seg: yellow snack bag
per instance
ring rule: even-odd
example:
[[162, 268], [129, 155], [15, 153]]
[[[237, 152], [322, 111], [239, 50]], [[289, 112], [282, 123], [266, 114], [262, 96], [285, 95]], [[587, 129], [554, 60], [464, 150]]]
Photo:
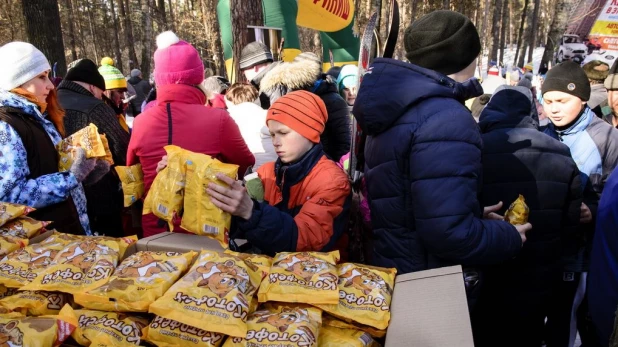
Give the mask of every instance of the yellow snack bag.
[[319, 308], [335, 316], [343, 319], [357, 322], [361, 324], [372, 326], [378, 329], [387, 329], [390, 319], [390, 306], [396, 273], [396, 269], [392, 268], [384, 268], [352, 263], [346, 263], [338, 265], [338, 273], [339, 303], [335, 305], [315, 305]]
[[89, 158], [105, 157], [106, 154], [104, 145], [98, 132], [98, 128], [92, 123], [86, 127], [78, 131], [59, 142], [56, 146], [59, 153], [59, 172], [68, 171], [73, 163], [73, 149], [78, 148], [83, 148], [86, 152], [86, 157]]
[[18, 292], [16, 288], [9, 288], [3, 285], [0, 285], [0, 299], [13, 295]]
[[517, 199], [512, 203], [506, 213], [505, 212], [504, 220], [508, 222], [513, 225], [517, 225], [526, 224], [528, 221], [529, 212], [529, 208], [525, 202], [524, 196], [519, 195]]
[[20, 205], [7, 202], [0, 202], [0, 226], [4, 225], [5, 223], [19, 217], [26, 215], [31, 212], [35, 210], [35, 209], [24, 205]]
[[80, 346], [104, 347], [113, 346], [117, 347], [130, 346], [138, 346], [142, 341], [142, 330], [148, 325], [149, 321], [143, 317], [131, 316], [121, 313], [105, 312], [81, 309], [73, 311], [78, 323], [78, 326], [71, 335]]
[[231, 215], [223, 211], [212, 203], [210, 196], [206, 191], [210, 183], [214, 183], [223, 187], [228, 185], [216, 178], [217, 174], [221, 173], [235, 180], [238, 170], [238, 165], [225, 164], [206, 155], [194, 153], [191, 153], [187, 162], [186, 169], [186, 182], [184, 206], [184, 212], [182, 220], [181, 227], [194, 234], [207, 236], [219, 241], [223, 248], [229, 248], [229, 231], [231, 224]]
[[128, 246], [128, 242], [134, 241], [136, 237], [116, 239], [108, 237], [84, 237], [65, 246], [55, 257], [51, 265], [38, 273], [35, 279], [20, 289], [25, 290], [59, 291], [72, 294], [88, 291], [99, 287], [108, 282], [119, 260]]
[[59, 346], [69, 337], [76, 327], [77, 323], [67, 310], [71, 310], [69, 306], [65, 306], [57, 316], [37, 317], [0, 317], [0, 346], [7, 347], [19, 347], [23, 346], [32, 347], [46, 347]]
[[224, 253], [233, 255], [242, 259], [246, 262], [254, 265], [261, 271], [263, 280], [266, 277], [270, 271], [271, 265], [272, 267], [273, 258], [265, 255], [244, 253], [237, 252], [226, 249]]
[[224, 335], [219, 333], [215, 333], [207, 331], [168, 319], [156, 316], [147, 328], [144, 329], [145, 340], [154, 344], [160, 347], [190, 346], [205, 347], [217, 347], [221, 345]]
[[[53, 260], [56, 256], [69, 242], [65, 236], [67, 234], [55, 233], [40, 243], [30, 245], [9, 254], [0, 263], [0, 284], [10, 288], [19, 288], [33, 280], [38, 276], [38, 271], [52, 264]], [[2, 237], [0, 238], [1, 243]]]
[[69, 294], [55, 292], [35, 291], [19, 291], [13, 295], [0, 300], [0, 306], [10, 311], [26, 311], [28, 316], [55, 315], [67, 304], [71, 302], [71, 298]]
[[164, 147], [167, 153], [168, 159], [168, 163], [167, 167], [160, 171], [155, 178], [145, 199], [144, 204], [143, 214], [153, 213], [158, 217], [170, 223], [171, 230], [173, 230], [173, 220], [182, 216], [186, 181], [186, 164], [188, 153], [177, 146], [170, 145]]
[[147, 312], [150, 305], [164, 294], [180, 277], [189, 267], [197, 252], [180, 253], [172, 252], [164, 252], [142, 251], [131, 255], [118, 266], [107, 284], [86, 293], [78, 293], [73, 296], [76, 303], [86, 308], [105, 311], [126, 312]]
[[203, 251], [188, 273], [168, 290], [165, 295], [150, 305], [148, 312], [195, 327], [208, 327], [209, 331], [240, 337], [244, 336], [247, 330], [246, 322], [253, 298], [261, 279], [259, 268], [239, 258], [232, 255], [208, 251]]
[[333, 251], [328, 253], [312, 252], [289, 252], [277, 253], [274, 259], [267, 280], [262, 281], [258, 294], [259, 302], [275, 301], [284, 302], [297, 302], [311, 304], [337, 304], [339, 300], [337, 285], [337, 273], [336, 264], [339, 259], [339, 251]]
[[372, 338], [370, 334], [358, 330], [352, 329], [335, 328], [330, 326], [321, 326], [319, 334], [319, 347], [380, 347], [381, 345]]
[[0, 235], [4, 236], [8, 235], [17, 237], [23, 239], [29, 239], [37, 235], [41, 229], [45, 228], [51, 222], [38, 221], [33, 219], [29, 217], [19, 217], [3, 225], [0, 229]]
[[386, 329], [382, 330], [369, 326], [356, 323], [349, 323], [336, 318], [329, 315], [330, 314], [325, 313], [322, 318], [322, 326], [329, 326], [337, 328], [347, 329], [358, 330], [365, 332], [375, 338], [382, 338], [386, 336]]
[[104, 155], [103, 159], [110, 163], [110, 165], [113, 165], [114, 163], [113, 156], [109, 147], [109, 143], [107, 139], [105, 134], [101, 134], [100, 136], [105, 152], [105, 157]]
[[15, 251], [28, 245], [29, 241], [27, 238], [20, 238], [15, 236], [7, 235], [0, 235], [0, 257], [3, 257]]
[[248, 328], [246, 338], [246, 346], [276, 347], [281, 346], [293, 347], [298, 346], [317, 346], [319, 331], [321, 324], [321, 311], [315, 307], [293, 306], [289, 306], [281, 304], [268, 304], [263, 308], [258, 310], [251, 314], [247, 322]]
[[143, 173], [141, 164], [138, 164], [130, 166], [114, 166], [121, 182], [124, 196], [124, 207], [128, 207], [144, 196], [144, 184]]

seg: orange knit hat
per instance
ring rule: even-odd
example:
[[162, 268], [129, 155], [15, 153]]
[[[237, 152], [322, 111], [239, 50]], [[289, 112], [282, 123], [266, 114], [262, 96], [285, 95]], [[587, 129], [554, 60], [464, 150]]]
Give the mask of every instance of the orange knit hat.
[[314, 143], [320, 143], [320, 136], [323, 132], [328, 116], [325, 104], [318, 96], [310, 92], [301, 90], [292, 92], [276, 100], [268, 110], [267, 114], [266, 121], [273, 120], [277, 121], [287, 126]]

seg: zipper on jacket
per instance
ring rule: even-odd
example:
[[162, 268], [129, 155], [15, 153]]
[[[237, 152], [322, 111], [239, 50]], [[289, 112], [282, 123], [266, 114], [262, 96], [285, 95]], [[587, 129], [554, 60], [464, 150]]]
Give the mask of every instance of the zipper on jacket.
[[283, 190], [285, 179], [285, 175], [288, 168], [287, 166], [283, 169], [282, 173], [282, 177], [281, 182], [279, 186], [280, 192], [280, 196], [277, 202], [277, 204], [283, 201], [283, 197], [284, 189]]

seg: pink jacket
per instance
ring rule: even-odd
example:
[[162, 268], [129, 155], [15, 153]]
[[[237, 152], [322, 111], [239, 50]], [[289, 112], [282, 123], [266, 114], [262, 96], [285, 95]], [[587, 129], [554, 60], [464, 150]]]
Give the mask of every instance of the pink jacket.
[[[163, 147], [168, 145], [169, 132], [167, 105], [170, 104], [171, 116], [171, 143], [185, 149], [195, 152], [210, 155], [224, 162], [239, 165], [239, 175], [243, 175], [247, 168], [255, 163], [254, 157], [247, 147], [235, 122], [225, 110], [210, 108], [205, 107], [206, 97], [201, 90], [194, 86], [176, 84], [158, 87], [156, 104], [135, 118], [132, 135], [128, 148], [127, 165], [141, 163], [144, 174], [145, 189], [147, 193], [156, 175], [156, 165], [166, 153]], [[154, 234], [147, 231], [147, 226], [144, 225], [144, 236]]]

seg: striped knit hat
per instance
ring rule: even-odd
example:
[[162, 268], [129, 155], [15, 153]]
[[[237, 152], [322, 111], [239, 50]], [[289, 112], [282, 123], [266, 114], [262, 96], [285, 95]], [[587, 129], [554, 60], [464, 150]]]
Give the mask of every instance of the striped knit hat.
[[105, 80], [106, 90], [119, 89], [127, 89], [127, 82], [124, 76], [120, 70], [113, 66], [114, 63], [112, 59], [108, 57], [104, 57], [101, 61], [101, 65], [98, 70]]
[[277, 121], [287, 126], [314, 143], [320, 143], [320, 136], [323, 132], [328, 118], [328, 114], [324, 102], [316, 95], [310, 92], [301, 90], [292, 92], [278, 99], [272, 104], [267, 113], [266, 122], [273, 120]]

